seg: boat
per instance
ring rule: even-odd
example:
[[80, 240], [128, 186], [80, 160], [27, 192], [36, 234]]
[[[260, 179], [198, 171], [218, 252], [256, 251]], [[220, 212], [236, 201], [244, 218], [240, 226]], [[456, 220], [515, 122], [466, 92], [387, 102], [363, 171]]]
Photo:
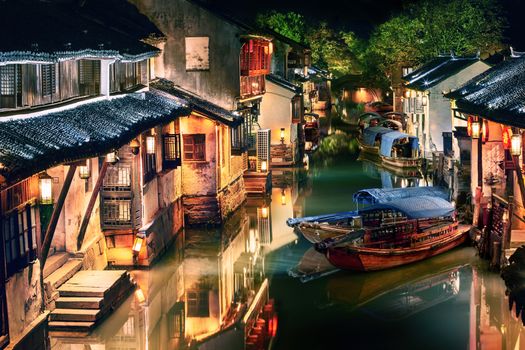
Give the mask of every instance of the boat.
[[408, 122], [408, 117], [405, 113], [399, 112], [388, 112], [383, 114], [382, 113], [382, 117], [389, 120], [395, 121], [401, 124], [403, 132], [404, 131], [406, 131]]
[[389, 128], [378, 126], [365, 128], [362, 133], [357, 139], [358, 144], [362, 152], [375, 156], [379, 155], [380, 146], [383, 135], [394, 131]]
[[304, 127], [305, 143], [305, 149], [307, 152], [315, 150], [318, 146], [320, 135], [320, 130], [319, 115], [315, 113], [305, 113], [304, 117], [305, 121]]
[[[330, 245], [326, 249], [326, 255], [329, 261], [335, 266], [342, 269], [358, 271], [368, 271], [381, 270], [416, 262], [448, 251], [462, 244], [467, 240], [470, 229], [470, 225], [459, 225], [455, 217], [455, 210], [451, 203], [439, 197], [420, 196], [406, 198], [382, 204], [376, 204], [366, 209], [368, 215], [363, 215], [363, 220], [365, 227], [362, 237]], [[398, 218], [396, 222], [372, 228], [366, 222], [378, 220], [377, 215], [378, 210], [383, 216]]]
[[[422, 214], [418, 211], [413, 211], [406, 215], [396, 212], [394, 216], [395, 203], [401, 201], [401, 205], [407, 200], [420, 196], [433, 196], [439, 199], [448, 197], [444, 190], [430, 187], [421, 187], [419, 188], [381, 190], [383, 189], [372, 189], [362, 190], [356, 193], [353, 198], [356, 203], [361, 204], [376, 204], [357, 211], [353, 211], [299, 218], [291, 218], [287, 220], [288, 226], [292, 227], [311, 243], [316, 244], [317, 249], [322, 250], [334, 244], [362, 237], [367, 229], [373, 229], [387, 225], [403, 222], [407, 220], [419, 218]], [[432, 202], [429, 207], [421, 207], [432, 214]], [[391, 210], [386, 209], [384, 205], [388, 205], [392, 205]]]
[[358, 118], [358, 125], [359, 129], [361, 132], [365, 129], [369, 127], [377, 126], [377, 124], [381, 121], [386, 120], [380, 114], [373, 112], [368, 112], [361, 114]]
[[324, 254], [314, 249], [314, 247], [310, 247], [305, 253], [297, 265], [289, 269], [288, 272], [289, 276], [297, 278], [303, 283], [322, 277], [335, 273], [340, 270], [331, 265]]
[[385, 168], [419, 168], [423, 159], [419, 155], [419, 145], [418, 138], [398, 131], [394, 131], [383, 135], [382, 135], [381, 139], [380, 152], [379, 152], [381, 160]]

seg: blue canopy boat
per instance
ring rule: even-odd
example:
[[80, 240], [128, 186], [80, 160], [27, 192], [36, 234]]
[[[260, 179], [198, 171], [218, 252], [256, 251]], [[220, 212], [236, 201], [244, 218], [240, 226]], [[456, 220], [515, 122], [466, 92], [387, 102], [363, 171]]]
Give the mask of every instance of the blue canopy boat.
[[380, 126], [376, 126], [374, 127], [369, 127], [363, 130], [362, 135], [357, 139], [360, 149], [364, 152], [375, 155], [378, 155], [383, 135], [393, 132], [392, 129]]
[[381, 139], [380, 156], [385, 167], [400, 168], [418, 168], [421, 163], [421, 159], [419, 156], [419, 143], [418, 138], [398, 131], [394, 131], [389, 133], [384, 134]]
[[436, 187], [426, 186], [424, 187], [391, 188], [373, 188], [361, 190], [353, 194], [353, 201], [358, 204], [371, 205], [381, 203], [385, 203], [397, 200], [398, 199], [423, 196], [437, 197], [448, 200], [450, 196], [448, 190], [443, 187]]

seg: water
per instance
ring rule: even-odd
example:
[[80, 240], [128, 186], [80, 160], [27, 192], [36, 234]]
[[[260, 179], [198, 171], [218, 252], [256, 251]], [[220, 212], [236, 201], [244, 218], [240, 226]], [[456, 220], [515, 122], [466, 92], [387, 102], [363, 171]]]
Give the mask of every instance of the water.
[[232, 326], [246, 311], [246, 307], [259, 297], [264, 287], [269, 286], [269, 297], [275, 300], [279, 320], [274, 349], [525, 349], [523, 326], [509, 312], [503, 283], [498, 274], [489, 271], [486, 263], [478, 258], [474, 248], [466, 246], [422, 262], [391, 270], [371, 273], [336, 272], [304, 283], [287, 272], [301, 262], [311, 245], [285, 225], [285, 218], [355, 209], [350, 196], [357, 190], [369, 187], [416, 185], [426, 180], [394, 175], [358, 158], [357, 148], [348, 129], [336, 120], [322, 118], [325, 133], [330, 133], [313, 158], [307, 171], [274, 171], [271, 199], [249, 199], [222, 228], [187, 229], [177, 240], [162, 260], [149, 271], [132, 271], [140, 288], [90, 336], [83, 338], [51, 338], [52, 349], [182, 349], [197, 345], [204, 349], [242, 349], [238, 329]]

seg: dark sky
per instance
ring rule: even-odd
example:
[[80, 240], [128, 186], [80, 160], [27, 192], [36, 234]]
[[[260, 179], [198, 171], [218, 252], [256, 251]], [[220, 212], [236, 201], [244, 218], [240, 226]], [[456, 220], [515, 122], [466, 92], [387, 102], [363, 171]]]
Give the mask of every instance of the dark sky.
[[[400, 11], [406, 2], [417, 2], [418, 0], [320, 0], [264, 0], [260, 1], [246, 0], [207, 0], [216, 5], [225, 6], [229, 11], [238, 16], [249, 16], [254, 13], [263, 12], [274, 9], [280, 11], [295, 11], [315, 20], [323, 20], [329, 22], [336, 27], [351, 30], [364, 37], [368, 36], [374, 26], [385, 21], [394, 13]], [[509, 23], [509, 27], [506, 32], [507, 41], [521, 50], [525, 51], [525, 0], [499, 0]]]

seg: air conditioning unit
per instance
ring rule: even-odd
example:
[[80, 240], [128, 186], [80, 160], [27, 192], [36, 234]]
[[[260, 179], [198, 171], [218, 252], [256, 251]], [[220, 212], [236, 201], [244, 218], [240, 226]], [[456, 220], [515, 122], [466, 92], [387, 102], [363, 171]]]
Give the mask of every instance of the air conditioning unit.
[[257, 166], [257, 171], [261, 171], [261, 166], [263, 162], [266, 162], [266, 170], [268, 170], [270, 165], [270, 152], [271, 130], [269, 129], [259, 129], [257, 132], [256, 146]]

